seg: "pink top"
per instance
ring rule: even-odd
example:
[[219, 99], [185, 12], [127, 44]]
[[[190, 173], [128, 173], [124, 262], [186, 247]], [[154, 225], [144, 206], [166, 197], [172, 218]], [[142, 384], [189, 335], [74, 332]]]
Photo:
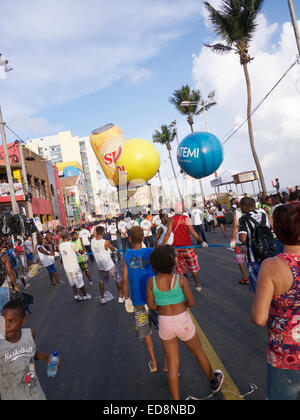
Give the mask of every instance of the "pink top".
[[292, 272], [294, 281], [292, 286], [288, 292], [280, 296], [274, 297], [271, 304], [268, 325], [269, 335], [267, 353], [267, 362], [276, 368], [294, 370], [300, 369], [300, 255], [284, 254], [277, 255], [288, 264]]

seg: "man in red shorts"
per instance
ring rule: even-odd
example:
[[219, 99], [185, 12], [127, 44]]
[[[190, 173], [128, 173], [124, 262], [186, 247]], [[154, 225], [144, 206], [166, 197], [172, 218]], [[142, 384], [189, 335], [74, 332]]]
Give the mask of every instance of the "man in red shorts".
[[174, 235], [174, 247], [192, 247], [188, 249], [176, 249], [176, 273], [182, 275], [186, 275], [186, 264], [188, 269], [192, 274], [195, 284], [196, 291], [200, 293], [202, 289], [198, 280], [198, 273], [200, 269], [198, 258], [192, 246], [191, 235], [204, 247], [207, 248], [208, 244], [202, 240], [195, 231], [189, 217], [183, 214], [184, 208], [182, 204], [177, 204], [173, 218], [169, 221], [168, 230], [163, 241], [162, 245], [166, 244], [172, 231]]

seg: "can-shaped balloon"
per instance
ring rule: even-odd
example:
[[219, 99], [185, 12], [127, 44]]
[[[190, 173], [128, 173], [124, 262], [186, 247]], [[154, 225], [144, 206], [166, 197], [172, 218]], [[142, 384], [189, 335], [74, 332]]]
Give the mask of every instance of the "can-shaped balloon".
[[126, 140], [125, 136], [121, 129], [117, 126], [113, 124], [108, 124], [94, 130], [91, 135], [90, 138], [91, 145], [102, 169], [106, 177], [112, 186], [119, 186], [119, 176], [117, 168], [115, 163], [118, 159], [121, 153], [121, 149], [122, 145]]
[[189, 135], [183, 139], [178, 148], [177, 154], [177, 158], [179, 165], [184, 172], [196, 179], [200, 179], [209, 176], [218, 170], [222, 163], [224, 158], [223, 146], [217, 137], [211, 133], [205, 132], [196, 132]]

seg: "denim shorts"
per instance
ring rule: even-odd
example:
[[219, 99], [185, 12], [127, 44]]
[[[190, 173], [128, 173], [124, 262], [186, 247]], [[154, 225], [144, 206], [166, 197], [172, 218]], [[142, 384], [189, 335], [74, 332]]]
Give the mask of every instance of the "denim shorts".
[[273, 401], [278, 400], [288, 400], [292, 401], [299, 400], [300, 402], [300, 370], [287, 370], [283, 369], [275, 368], [268, 363], [267, 366], [267, 400]]
[[51, 265], [50, 265], [46, 267], [48, 271], [49, 274], [54, 274], [56, 271], [55, 265], [53, 264]]
[[249, 273], [249, 277], [250, 289], [251, 291], [256, 292], [257, 282], [260, 269], [262, 263], [260, 262], [252, 262], [247, 264]]

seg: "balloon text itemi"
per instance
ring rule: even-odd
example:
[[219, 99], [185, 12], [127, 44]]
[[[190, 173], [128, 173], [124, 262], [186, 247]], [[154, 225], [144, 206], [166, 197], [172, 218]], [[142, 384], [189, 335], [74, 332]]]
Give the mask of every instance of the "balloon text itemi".
[[177, 153], [177, 158], [179, 165], [184, 172], [196, 179], [204, 178], [212, 174], [218, 170], [222, 163], [224, 158], [222, 144], [215, 135], [207, 132], [196, 132], [184, 138], [179, 145]]

